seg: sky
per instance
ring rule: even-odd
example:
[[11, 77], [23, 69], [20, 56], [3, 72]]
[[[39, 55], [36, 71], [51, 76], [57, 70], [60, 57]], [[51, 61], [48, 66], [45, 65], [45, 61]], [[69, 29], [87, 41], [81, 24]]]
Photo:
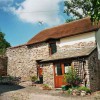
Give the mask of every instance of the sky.
[[5, 39], [12, 45], [10, 46], [15, 46], [19, 45], [24, 44], [30, 40], [30, 39], [41, 31], [45, 29], [59, 25], [65, 23], [65, 20], [69, 17], [64, 13], [64, 0], [0, 0], [0, 32], [1, 30], [4, 34], [5, 32]]

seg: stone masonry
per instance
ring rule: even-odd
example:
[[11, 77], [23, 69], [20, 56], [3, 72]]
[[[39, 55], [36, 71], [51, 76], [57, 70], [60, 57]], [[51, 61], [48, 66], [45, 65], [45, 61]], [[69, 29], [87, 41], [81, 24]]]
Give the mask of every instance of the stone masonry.
[[38, 43], [40, 44], [35, 44], [30, 46], [26, 46], [26, 45], [18, 47], [12, 48], [8, 48], [7, 52], [8, 62], [8, 74], [12, 76], [19, 77], [21, 77], [21, 81], [25, 81], [30, 80], [30, 76], [35, 75], [37, 75], [37, 64], [36, 60], [40, 60], [45, 58], [49, 56], [49, 52], [48, 45], [47, 43]]
[[[87, 57], [83, 57], [84, 58], [84, 62], [80, 60], [82, 60], [82, 58], [79, 59], [77, 60], [72, 61], [73, 62], [73, 65], [78, 75], [83, 80], [84, 79], [84, 75], [86, 73], [87, 83], [86, 86], [89, 88], [90, 88], [90, 78], [89, 79], [90, 72], [88, 67], [89, 67], [88, 64], [89, 62]], [[84, 62], [85, 62], [85, 63]], [[83, 63], [84, 63], [84, 64]], [[84, 68], [83, 68], [84, 67]]]
[[[93, 91], [95, 91], [100, 90], [100, 61], [98, 60], [97, 49], [96, 49], [87, 57], [83, 57], [85, 62], [84, 67], [86, 74], [87, 82], [86, 86], [92, 90]], [[81, 78], [82, 80], [84, 78], [83, 63], [82, 61], [79, 61], [79, 58], [78, 60], [74, 60], [72, 61], [75, 69], [77, 72], [77, 73]]]
[[98, 59], [97, 49], [93, 52], [92, 53], [88, 58], [88, 63], [89, 77], [90, 87], [93, 91], [100, 90], [100, 61]]
[[87, 48], [96, 46], [96, 45], [95, 41], [82, 42], [76, 43], [72, 45], [65, 44], [67, 45], [60, 47], [59, 44], [60, 44], [59, 41], [55, 44], [57, 45], [57, 50], [58, 52], [63, 51], [75, 49], [83, 48]]
[[48, 84], [52, 87], [54, 87], [54, 74], [53, 67], [53, 63], [46, 63], [48, 64], [43, 64], [43, 82], [44, 84]]

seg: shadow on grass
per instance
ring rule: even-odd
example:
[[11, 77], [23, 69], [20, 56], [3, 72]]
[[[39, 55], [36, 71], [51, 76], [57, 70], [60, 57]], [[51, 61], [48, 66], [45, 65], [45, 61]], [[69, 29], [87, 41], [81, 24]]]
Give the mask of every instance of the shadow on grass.
[[13, 91], [25, 88], [26, 87], [19, 86], [21, 85], [11, 84], [0, 84], [0, 95], [3, 93]]

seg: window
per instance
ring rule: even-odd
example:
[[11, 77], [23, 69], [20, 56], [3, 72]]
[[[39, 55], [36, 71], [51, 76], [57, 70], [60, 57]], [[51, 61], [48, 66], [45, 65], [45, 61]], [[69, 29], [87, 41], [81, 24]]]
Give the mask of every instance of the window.
[[56, 64], [55, 71], [57, 76], [58, 75], [62, 75], [62, 69], [61, 64]]
[[70, 63], [68, 64], [69, 63], [64, 63], [65, 74], [66, 72], [67, 74], [70, 67], [71, 69], [71, 64]]
[[56, 43], [50, 43], [49, 45], [49, 49], [50, 55], [56, 53], [57, 50]]

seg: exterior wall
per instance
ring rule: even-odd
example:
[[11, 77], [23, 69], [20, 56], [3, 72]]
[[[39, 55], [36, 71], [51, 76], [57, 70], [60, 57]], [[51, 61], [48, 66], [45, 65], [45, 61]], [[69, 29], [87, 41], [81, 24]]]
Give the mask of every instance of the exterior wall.
[[15, 48], [10, 48], [7, 50], [8, 64], [8, 71], [7, 71], [9, 75], [17, 77], [21, 77], [21, 80], [24, 81], [29, 80], [30, 78], [30, 76], [35, 75], [37, 75], [37, 65], [36, 60], [44, 59], [45, 58], [49, 56], [49, 52], [48, 45], [47, 43], [38, 43], [40, 44], [36, 44], [31, 46], [26, 47], [28, 46], [23, 46]]
[[44, 64], [43, 67], [43, 82], [44, 84], [48, 84], [49, 86], [54, 87], [54, 77], [53, 64], [51, 63], [47, 63], [49, 64]]
[[[80, 78], [84, 80], [84, 75], [86, 72], [86, 79], [87, 81], [86, 86], [92, 90], [93, 91], [95, 91], [100, 90], [100, 62], [97, 57], [97, 50], [96, 50], [88, 57], [82, 57], [78, 59], [74, 60], [72, 60], [72, 64], [77, 72], [77, 73], [80, 77]], [[53, 87], [54, 87], [54, 77], [53, 68], [53, 64], [51, 63], [46, 63], [48, 64], [43, 64], [43, 74], [44, 84], [47, 84]], [[83, 60], [85, 61], [82, 61]], [[83, 82], [84, 84], [84, 81]]]
[[61, 40], [57, 42], [57, 51], [61, 51], [73, 49], [81, 48], [95, 46], [95, 32], [88, 32], [90, 33], [86, 33], [82, 34], [69, 37], [59, 39]]
[[[95, 91], [100, 90], [100, 60], [99, 62], [98, 57], [97, 50], [93, 51], [93, 53], [87, 58], [85, 58], [85, 62], [84, 66], [86, 74], [87, 84], [85, 85], [93, 91]], [[84, 75], [82, 67], [83, 67], [83, 62], [75, 61], [73, 61], [73, 64], [76, 70], [78, 75], [82, 78], [83, 78], [83, 74]]]
[[[86, 57], [85, 58], [83, 57], [83, 58], [79, 59], [79, 61], [78, 60], [75, 60], [73, 61], [73, 64], [76, 71], [79, 76], [81, 79], [84, 79], [84, 72], [86, 73], [87, 84], [86, 85], [87, 87], [90, 88], [90, 79], [89, 79], [89, 76], [90, 74], [89, 73], [88, 59]], [[81, 60], [84, 59], [85, 63]], [[83, 69], [83, 67], [85, 68]], [[83, 82], [83, 83], [85, 83]], [[85, 84], [84, 85], [85, 85]]]
[[89, 71], [89, 75], [90, 87], [93, 91], [100, 90], [100, 60], [99, 62], [98, 57], [97, 50], [96, 50], [89, 56], [88, 61]]

